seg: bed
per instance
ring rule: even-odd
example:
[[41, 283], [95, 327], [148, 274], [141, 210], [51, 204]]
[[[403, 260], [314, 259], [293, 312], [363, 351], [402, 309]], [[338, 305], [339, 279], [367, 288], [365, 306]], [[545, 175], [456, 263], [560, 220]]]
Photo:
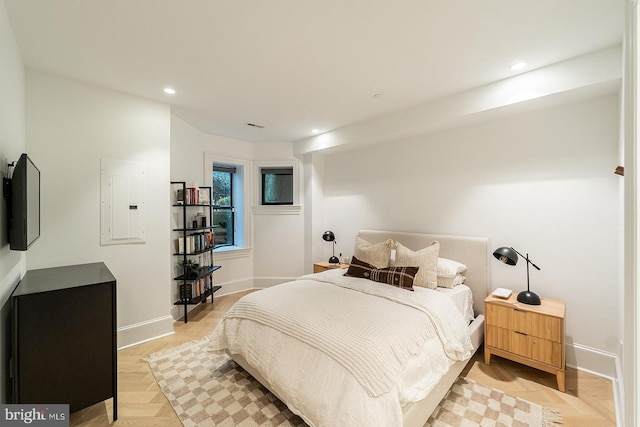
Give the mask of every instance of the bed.
[[[466, 265], [464, 285], [443, 291], [414, 288], [417, 293], [363, 279], [342, 276], [346, 270], [334, 269], [310, 275], [245, 296], [225, 315], [212, 336], [212, 351], [224, 351], [311, 426], [356, 425], [423, 426], [439, 402], [462, 371], [483, 340], [484, 300], [488, 293], [488, 242], [487, 238], [371, 230], [360, 230], [358, 237], [373, 245], [391, 241], [400, 243], [410, 250], [419, 251], [435, 241], [439, 242], [439, 257], [455, 260]], [[445, 293], [461, 294], [464, 287], [470, 289], [469, 304], [473, 306], [474, 317], [465, 320], [462, 307], [455, 305], [455, 297]], [[386, 342], [387, 337], [393, 337], [393, 344]], [[279, 327], [285, 322], [295, 325]], [[271, 311], [261, 312], [267, 305]], [[423, 332], [422, 324], [430, 324]]]

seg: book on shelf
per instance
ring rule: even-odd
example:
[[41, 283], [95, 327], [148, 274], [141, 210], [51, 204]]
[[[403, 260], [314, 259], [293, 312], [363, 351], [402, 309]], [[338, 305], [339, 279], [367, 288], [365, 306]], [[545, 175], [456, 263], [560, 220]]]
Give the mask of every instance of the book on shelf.
[[212, 232], [206, 231], [207, 232], [194, 233], [187, 236], [189, 243], [187, 247], [189, 248], [190, 252], [197, 252], [202, 251], [213, 248], [214, 236]]
[[200, 197], [200, 189], [197, 187], [188, 187], [190, 188], [185, 188], [185, 196], [186, 204], [192, 205], [201, 204]]
[[215, 243], [215, 234], [210, 231], [202, 231], [204, 232], [190, 234], [184, 237], [180, 236], [177, 238], [176, 243], [177, 254], [191, 253], [203, 251], [213, 248]]
[[211, 276], [207, 274], [207, 276], [193, 280], [187, 283], [179, 283], [179, 297], [181, 301], [195, 301], [210, 290], [211, 290], [213, 286], [213, 282]]
[[192, 298], [192, 287], [191, 283], [187, 283], [185, 284], [180, 284], [179, 287], [179, 299], [183, 301], [188, 300]]
[[176, 204], [178, 204], [180, 205], [184, 203], [184, 192], [182, 188], [180, 188], [176, 190]]

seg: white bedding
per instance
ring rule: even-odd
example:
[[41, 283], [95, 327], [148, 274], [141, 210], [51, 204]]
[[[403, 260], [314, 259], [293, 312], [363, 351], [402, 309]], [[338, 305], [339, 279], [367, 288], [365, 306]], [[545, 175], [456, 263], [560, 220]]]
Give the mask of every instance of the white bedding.
[[[456, 286], [453, 288], [446, 288], [438, 287], [437, 291], [442, 293], [451, 298], [467, 322], [471, 322], [476, 317], [473, 308], [473, 295], [471, 290], [467, 285], [462, 284]], [[415, 291], [419, 291], [422, 289], [418, 289]]]
[[[342, 276], [343, 272], [329, 271], [301, 277], [298, 281], [290, 282], [247, 295], [228, 311], [216, 329], [211, 341], [212, 350], [239, 354], [260, 373], [273, 391], [297, 414], [312, 426], [402, 425], [402, 405], [422, 399], [456, 360], [465, 360], [471, 356], [472, 348], [466, 321], [450, 299], [437, 291], [428, 290], [412, 292], [365, 280]], [[262, 313], [262, 306], [271, 306], [272, 311]], [[310, 311], [319, 308], [318, 312], [311, 316]]]

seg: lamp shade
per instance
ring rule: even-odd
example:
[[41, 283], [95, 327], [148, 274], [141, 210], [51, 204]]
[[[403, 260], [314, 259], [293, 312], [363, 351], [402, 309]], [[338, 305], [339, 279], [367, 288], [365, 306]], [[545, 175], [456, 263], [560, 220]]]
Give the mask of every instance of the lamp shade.
[[513, 248], [507, 247], [500, 247], [493, 252], [493, 256], [501, 262], [508, 264], [513, 266], [517, 264], [518, 258], [518, 254]]
[[331, 231], [325, 231], [322, 237], [324, 241], [331, 242], [335, 241], [335, 236], [333, 232]]

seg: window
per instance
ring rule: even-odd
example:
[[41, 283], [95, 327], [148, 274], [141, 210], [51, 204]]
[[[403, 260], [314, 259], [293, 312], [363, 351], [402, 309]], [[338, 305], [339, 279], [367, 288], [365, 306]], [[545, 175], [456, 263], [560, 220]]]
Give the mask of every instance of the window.
[[262, 196], [261, 205], [293, 205], [293, 167], [283, 167], [281, 168], [261, 168], [261, 194]]
[[214, 257], [220, 260], [249, 256], [251, 252], [251, 216], [249, 211], [252, 181], [249, 176], [251, 160], [240, 157], [233, 157], [220, 153], [204, 151], [204, 182], [211, 182], [214, 208], [212, 223], [216, 235]]
[[226, 246], [232, 246], [235, 244], [234, 239], [235, 219], [234, 196], [234, 185], [236, 170], [235, 166], [213, 164], [212, 183], [212, 189], [214, 210], [212, 224], [215, 235], [215, 247]]
[[254, 181], [255, 185], [254, 200], [252, 211], [253, 215], [296, 215], [300, 214], [301, 210], [299, 190], [300, 188], [299, 164], [297, 160], [293, 159], [286, 160], [266, 161], [260, 161], [254, 162]]

